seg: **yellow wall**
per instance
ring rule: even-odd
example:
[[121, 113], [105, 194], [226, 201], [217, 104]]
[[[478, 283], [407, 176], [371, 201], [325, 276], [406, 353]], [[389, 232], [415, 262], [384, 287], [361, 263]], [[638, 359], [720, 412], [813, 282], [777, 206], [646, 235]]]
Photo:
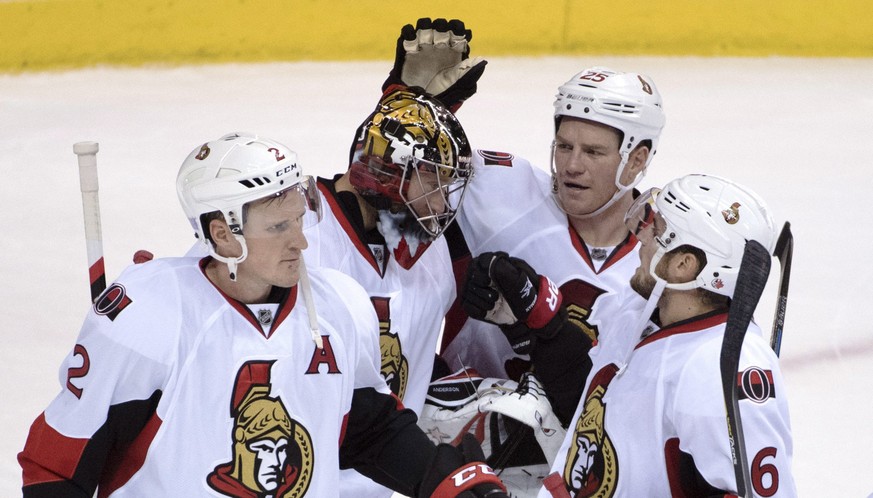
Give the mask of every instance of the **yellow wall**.
[[209, 1], [153, 0], [0, 0], [0, 73], [88, 66], [93, 64], [196, 63], [238, 61], [392, 59], [392, 46], [400, 27], [422, 16], [462, 18], [474, 31], [474, 50], [482, 55], [625, 54], [764, 56], [768, 55], [873, 57], [873, 3], [869, 0], [599, 0], [443, 0], [427, 2], [380, 0], [217, 0]]

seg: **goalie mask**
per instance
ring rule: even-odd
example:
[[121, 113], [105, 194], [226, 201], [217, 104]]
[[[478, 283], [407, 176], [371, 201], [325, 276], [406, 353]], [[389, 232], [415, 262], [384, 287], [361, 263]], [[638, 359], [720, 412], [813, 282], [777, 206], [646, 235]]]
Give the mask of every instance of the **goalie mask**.
[[[184, 161], [177, 176], [177, 193], [184, 211], [197, 237], [212, 257], [227, 264], [232, 278], [235, 279], [237, 265], [246, 259], [248, 253], [244, 235], [246, 204], [270, 197], [290, 194], [302, 196], [307, 210], [303, 220], [304, 227], [317, 223], [321, 216], [320, 199], [313, 178], [303, 175], [295, 152], [280, 143], [249, 133], [232, 133], [195, 148]], [[237, 257], [227, 257], [217, 254], [209, 234], [209, 215], [220, 214], [241, 246], [242, 254]]]
[[771, 251], [776, 239], [775, 224], [764, 203], [753, 191], [728, 180], [708, 175], [689, 175], [669, 182], [663, 189], [651, 189], [638, 197], [627, 213], [625, 220], [629, 230], [635, 233], [654, 223], [655, 240], [659, 245], [648, 270], [657, 281], [662, 279], [655, 274], [655, 268], [664, 254], [684, 245], [689, 245], [704, 251], [706, 258], [705, 264], [695, 280], [683, 283], [667, 283], [663, 287], [681, 290], [700, 288], [731, 298], [734, 292], [746, 241], [755, 240]]
[[[465, 132], [453, 114], [438, 101], [407, 89], [401, 89], [384, 96], [374, 111], [358, 128], [351, 152], [350, 163], [350, 182], [361, 196], [372, 206], [380, 211], [380, 230], [388, 242], [399, 234], [385, 232], [399, 230], [400, 237], [413, 238], [426, 243], [440, 236], [454, 219], [462, 202], [467, 183], [471, 176], [471, 151]], [[414, 250], [413, 240], [406, 240]]]
[[[616, 192], [605, 204], [585, 217], [594, 216], [604, 211], [641, 181], [649, 164], [656, 153], [660, 135], [665, 123], [662, 99], [651, 78], [640, 74], [619, 72], [605, 67], [593, 67], [582, 71], [560, 86], [554, 104], [555, 129], [556, 133], [563, 118], [567, 117], [600, 123], [619, 131], [622, 137], [619, 149], [621, 160], [616, 172], [615, 181]], [[649, 153], [645, 166], [627, 186], [620, 182], [631, 152], [644, 141], [650, 142]], [[557, 181], [555, 158], [556, 146], [552, 142], [551, 169], [553, 182]], [[555, 195], [556, 200], [561, 207], [561, 200]]]

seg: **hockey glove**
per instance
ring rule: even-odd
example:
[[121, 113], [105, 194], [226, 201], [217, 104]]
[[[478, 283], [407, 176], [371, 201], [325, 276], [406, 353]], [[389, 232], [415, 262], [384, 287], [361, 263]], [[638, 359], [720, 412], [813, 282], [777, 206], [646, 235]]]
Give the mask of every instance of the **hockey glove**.
[[461, 298], [462, 307], [469, 316], [475, 319], [502, 326], [510, 326], [516, 324], [519, 320], [513, 312], [508, 303], [497, 288], [490, 275], [491, 264], [498, 257], [509, 257], [505, 252], [486, 252], [473, 259], [469, 265]]
[[490, 275], [490, 266], [493, 259], [498, 255], [506, 256], [506, 253], [495, 253], [487, 252], [478, 256], [471, 261], [468, 267], [463, 288], [461, 292], [461, 304], [466, 313], [472, 318], [500, 325], [507, 325], [516, 323], [517, 319], [510, 311], [505, 301], [501, 299], [499, 292], [492, 282]]
[[498, 253], [490, 265], [490, 276], [500, 293], [506, 300], [513, 314], [530, 328], [537, 329], [545, 327], [559, 312], [561, 301], [561, 296], [557, 286], [547, 277], [537, 274], [535, 270], [523, 260]]
[[439, 444], [416, 496], [420, 498], [509, 498], [504, 485], [489, 466], [484, 463], [484, 455], [478, 442], [472, 434], [465, 434], [459, 447], [443, 444]]
[[499, 325], [514, 351], [519, 354], [528, 354], [535, 344], [536, 337], [549, 338], [555, 334], [566, 318], [566, 311], [561, 308], [561, 295], [555, 284], [549, 279], [538, 274], [523, 260], [510, 257], [504, 252], [484, 253], [471, 260], [462, 294], [462, 306], [470, 317]]
[[463, 102], [477, 91], [477, 82], [483, 73], [487, 62], [479, 56], [471, 60], [469, 56], [472, 31], [466, 29], [462, 21], [455, 19], [448, 21], [441, 19], [420, 18], [415, 27], [410, 24], [403, 26], [397, 42], [394, 66], [382, 87], [383, 92], [393, 85], [401, 85], [411, 87], [419, 87], [445, 104], [452, 112], [456, 112]]

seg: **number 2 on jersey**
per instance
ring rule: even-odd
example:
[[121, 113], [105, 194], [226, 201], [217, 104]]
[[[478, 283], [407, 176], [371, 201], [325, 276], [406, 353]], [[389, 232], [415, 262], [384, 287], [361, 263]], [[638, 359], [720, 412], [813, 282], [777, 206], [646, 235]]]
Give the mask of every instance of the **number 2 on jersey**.
[[68, 369], [66, 386], [70, 392], [78, 398], [81, 398], [83, 389], [74, 385], [71, 380], [83, 377], [87, 375], [90, 369], [90, 361], [88, 353], [84, 346], [78, 344], [74, 347], [73, 356], [80, 356], [84, 359], [82, 365], [78, 367], [72, 367]]

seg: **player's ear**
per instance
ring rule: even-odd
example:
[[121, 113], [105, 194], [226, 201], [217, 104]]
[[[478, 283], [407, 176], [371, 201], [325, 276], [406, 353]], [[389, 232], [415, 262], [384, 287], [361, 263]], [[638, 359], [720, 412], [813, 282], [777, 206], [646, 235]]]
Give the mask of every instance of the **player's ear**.
[[224, 219], [212, 219], [209, 223], [208, 228], [211, 238], [214, 243], [216, 252], [223, 256], [232, 257], [242, 252], [238, 242], [234, 237], [232, 232]]
[[625, 169], [623, 181], [629, 181], [637, 177], [637, 175], [645, 169], [651, 149], [646, 145], [643, 144], [638, 146], [630, 153], [627, 164]]
[[700, 271], [701, 264], [695, 255], [689, 252], [680, 252], [673, 255], [670, 259], [668, 264], [670, 268], [670, 275], [675, 277], [675, 282], [687, 282], [695, 279]]

